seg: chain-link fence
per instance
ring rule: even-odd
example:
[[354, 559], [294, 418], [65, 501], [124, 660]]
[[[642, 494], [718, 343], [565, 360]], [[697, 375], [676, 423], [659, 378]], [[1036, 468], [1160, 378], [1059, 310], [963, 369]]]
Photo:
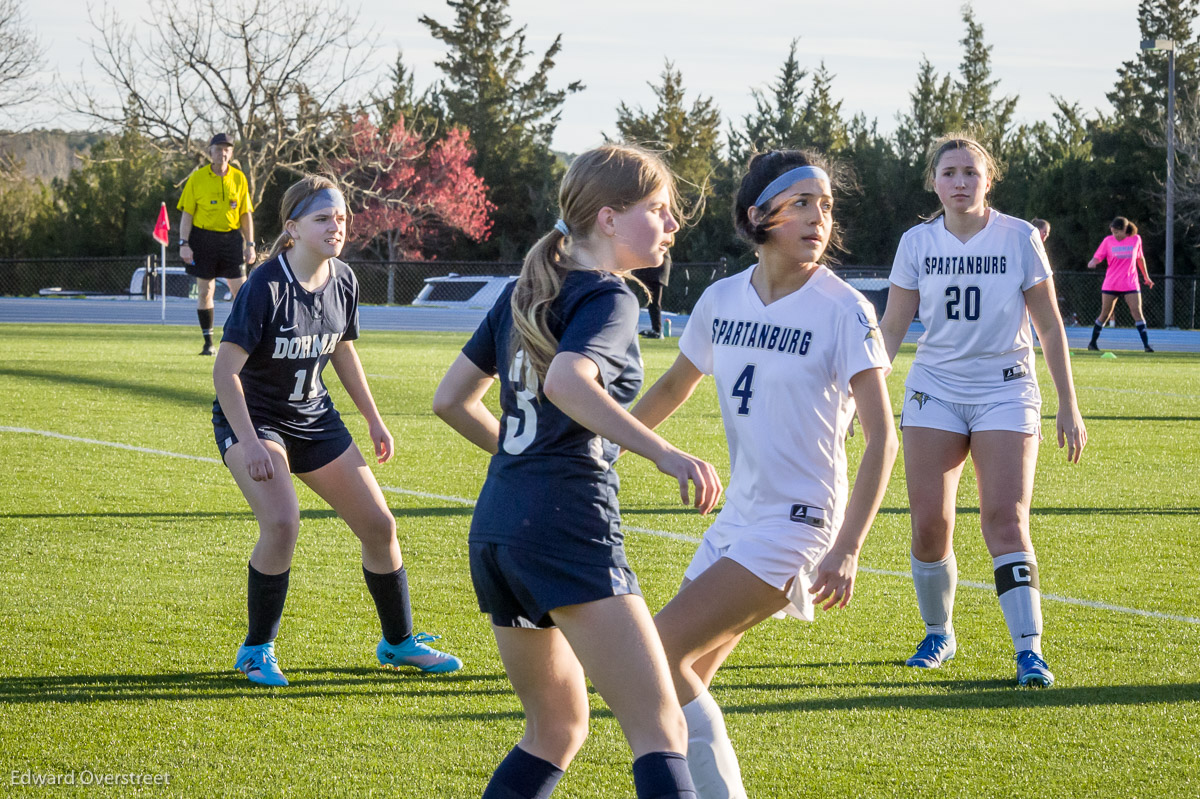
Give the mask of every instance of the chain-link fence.
[[[0, 296], [86, 295], [156, 298], [159, 284], [158, 255], [138, 257], [18, 259], [0, 259]], [[406, 261], [398, 262], [349, 261], [359, 280], [362, 303], [385, 305], [410, 305], [429, 279], [450, 276], [505, 276], [518, 274], [521, 262]], [[1090, 326], [1100, 309], [1103, 270], [1057, 271], [1055, 277], [1062, 314], [1067, 325]], [[723, 259], [712, 263], [674, 263], [663, 301], [663, 310], [688, 314], [704, 289], [714, 281], [741, 268]], [[1170, 324], [1183, 329], [1197, 329], [1197, 276], [1188, 275], [1171, 277], [1172, 310]], [[837, 273], [868, 296], [882, 315], [888, 287], [888, 267], [838, 266]], [[1165, 304], [1167, 277], [1154, 274], [1155, 288], [1143, 291], [1143, 306], [1149, 326], [1160, 329], [1167, 322]], [[184, 273], [181, 261], [167, 257], [168, 296], [188, 296], [194, 293], [194, 281]], [[1117, 306], [1117, 324], [1130, 324], [1123, 302]]]
[[[158, 298], [161, 285], [157, 254], [142, 257], [14, 259], [0, 259], [0, 296], [100, 296]], [[359, 280], [361, 303], [384, 305], [410, 305], [430, 279], [451, 276], [508, 276], [519, 274], [522, 262], [406, 261], [390, 262], [350, 260], [349, 264]], [[709, 263], [675, 263], [664, 296], [664, 308], [669, 311], [689, 313], [703, 289], [727, 273], [728, 263], [723, 260]], [[194, 280], [186, 275], [183, 264], [177, 258], [167, 257], [167, 295], [181, 297], [194, 296]]]

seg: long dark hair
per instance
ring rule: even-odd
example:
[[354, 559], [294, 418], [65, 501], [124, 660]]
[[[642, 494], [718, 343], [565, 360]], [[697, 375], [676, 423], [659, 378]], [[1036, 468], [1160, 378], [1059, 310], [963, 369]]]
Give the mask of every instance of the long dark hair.
[[[818, 167], [828, 173], [831, 183], [831, 190], [835, 196], [844, 191], [851, 181], [846, 169], [838, 162], [815, 150], [803, 149], [784, 149], [758, 154], [751, 159], [736, 196], [733, 212], [735, 229], [739, 237], [753, 248], [766, 243], [772, 230], [778, 225], [778, 217], [784, 205], [768, 201], [758, 224], [750, 220], [749, 211], [760, 194], [774, 179], [793, 169], [804, 166]], [[821, 261], [837, 262], [830, 251], [845, 252], [842, 230], [834, 220], [828, 245]]]
[[1110, 230], [1115, 229], [1123, 230], [1127, 236], [1137, 235], [1138, 229], [1136, 225], [1124, 217], [1119, 216], [1114, 218], [1110, 226]]

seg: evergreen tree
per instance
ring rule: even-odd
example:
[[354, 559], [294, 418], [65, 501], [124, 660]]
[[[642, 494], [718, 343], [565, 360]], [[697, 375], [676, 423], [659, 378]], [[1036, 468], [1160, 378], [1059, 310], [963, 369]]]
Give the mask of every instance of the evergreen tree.
[[[22, 173], [23, 165], [0, 153], [0, 258], [26, 258], [46, 255], [52, 252], [51, 244], [55, 233], [51, 221], [54, 215], [53, 197], [48, 187], [39, 179], [26, 178]], [[32, 284], [21, 286], [20, 290], [33, 289]]]
[[965, 48], [959, 70], [960, 78], [956, 80], [954, 94], [963, 123], [997, 156], [1001, 155], [1018, 99], [1016, 95], [992, 99], [1000, 80], [993, 80], [990, 62], [992, 46], [985, 44], [983, 27], [975, 18], [972, 6], [968, 4], [962, 8], [962, 18], [967, 31], [960, 43]]
[[496, 206], [494, 234], [484, 245], [471, 245], [469, 252], [473, 257], [519, 259], [528, 247], [554, 223], [557, 188], [563, 168], [549, 147], [566, 97], [584, 87], [578, 80], [561, 89], [550, 89], [550, 75], [562, 46], [559, 35], [527, 75], [526, 63], [531, 53], [526, 44], [525, 26], [513, 28], [506, 0], [447, 0], [456, 17], [450, 26], [423, 15], [419, 21], [450, 50], [437, 64], [444, 75], [438, 89], [446, 122], [466, 128], [476, 149], [475, 170], [489, 187], [488, 200]]
[[751, 94], [755, 104], [755, 112], [744, 116], [740, 128], [730, 126], [728, 137], [729, 160], [738, 169], [744, 168], [753, 154], [773, 149], [797, 146], [800, 139], [798, 124], [804, 112], [804, 92], [801, 84], [809, 73], [800, 67], [796, 55], [798, 40], [793, 38], [786, 59], [780, 70], [777, 80], [770, 87], [770, 99], [761, 89], [752, 89]]
[[927, 149], [936, 138], [951, 130], [962, 127], [963, 122], [954, 88], [949, 75], [939, 77], [928, 57], [923, 57], [918, 72], [917, 83], [910, 95], [910, 105], [907, 112], [897, 114], [897, 125], [894, 136], [897, 153], [906, 165], [922, 165]]
[[[414, 73], [404, 64], [403, 51], [399, 51], [389, 73], [390, 83], [386, 94], [370, 96], [369, 106], [374, 112], [380, 129], [389, 130], [402, 120], [407, 129], [426, 136], [436, 136], [441, 132], [443, 112], [439, 98], [432, 87], [417, 92]], [[348, 122], [352, 128], [357, 118]]]
[[[659, 85], [650, 84], [658, 103], [652, 110], [632, 109], [622, 101], [617, 110], [617, 130], [623, 140], [663, 149], [663, 157], [680, 180], [680, 188], [686, 207], [701, 211], [714, 194], [714, 175], [722, 163], [720, 148], [721, 113], [711, 97], [697, 96], [688, 108], [682, 74], [667, 60]], [[712, 231], [701, 225], [683, 229], [678, 237], [674, 255], [677, 261], [700, 260], [701, 254], [710, 251]]]
[[832, 82], [833, 76], [822, 61], [813, 78], [805, 105], [801, 126], [800, 147], [814, 147], [830, 155], [836, 156], [847, 148], [849, 144], [847, 127], [840, 115], [842, 100], [833, 101]]
[[847, 254], [841, 257], [844, 263], [867, 266], [886, 266], [892, 263], [900, 235], [915, 222], [917, 213], [924, 210], [925, 192], [914, 193], [904, 184], [907, 174], [906, 166], [899, 158], [889, 138], [879, 132], [877, 122], [870, 122], [860, 113], [851, 120], [847, 128], [848, 146], [841, 156], [850, 163], [855, 181], [848, 196], [838, 196], [834, 217], [843, 230]]
[[109, 256], [144, 254], [153, 246], [149, 236], [159, 212], [159, 205], [165, 198], [177, 225], [177, 217], [171, 197], [178, 197], [170, 179], [175, 166], [158, 151], [131, 119], [119, 135], [99, 142], [83, 160], [83, 166], [71, 172], [67, 178], [54, 180], [53, 187], [61, 211], [60, 230], [56, 240], [62, 254], [82, 254]]
[[[1143, 236], [1150, 272], [1162, 271], [1165, 248], [1165, 226], [1162, 190], [1166, 175], [1165, 135], [1168, 79], [1168, 53], [1156, 51], [1140, 51], [1119, 68], [1114, 88], [1107, 96], [1114, 108], [1113, 116], [1101, 116], [1091, 126], [1097, 185], [1096, 200], [1098, 207], [1089, 209], [1095, 236], [1102, 235], [1112, 217], [1120, 214], [1136, 221]], [[1140, 0], [1138, 14], [1141, 39], [1172, 39], [1175, 47], [1177, 101], [1181, 106], [1200, 92], [1200, 45], [1193, 27], [1200, 5], [1199, 0]], [[1195, 232], [1176, 225], [1175, 271], [1182, 274], [1195, 273], [1200, 256], [1195, 245]]]

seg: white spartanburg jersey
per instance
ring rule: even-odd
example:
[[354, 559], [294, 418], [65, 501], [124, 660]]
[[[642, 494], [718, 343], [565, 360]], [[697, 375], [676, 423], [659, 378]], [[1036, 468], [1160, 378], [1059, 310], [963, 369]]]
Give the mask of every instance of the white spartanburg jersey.
[[871, 302], [825, 267], [820, 267], [801, 289], [765, 307], [749, 280], [756, 266], [711, 285], [699, 300], [680, 339], [680, 351], [702, 372], [714, 376], [729, 447], [732, 472], [723, 509], [705, 537], [717, 547], [729, 546], [742, 531], [770, 529], [822, 541], [826, 552], [840, 526], [847, 498], [847, 464], [844, 442], [854, 410], [849, 379], [866, 369], [890, 367]]
[[964, 243], [945, 229], [943, 216], [910, 229], [902, 237], [889, 278], [893, 285], [920, 292], [919, 317], [925, 329], [905, 386], [952, 403], [979, 404], [1018, 399], [1041, 400], [1035, 374], [1031, 331], [1023, 292], [1052, 275], [1039, 232], [1028, 223], [989, 208], [989, 218], [983, 230]]

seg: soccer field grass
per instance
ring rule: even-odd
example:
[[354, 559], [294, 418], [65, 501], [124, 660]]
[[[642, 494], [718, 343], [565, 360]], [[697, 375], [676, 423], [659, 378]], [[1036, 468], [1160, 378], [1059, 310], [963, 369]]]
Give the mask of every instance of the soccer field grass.
[[[443, 677], [377, 669], [373, 651], [380, 634], [352, 533], [303, 486], [301, 532], [277, 651], [291, 687], [252, 687], [231, 665], [245, 628], [245, 571], [257, 530], [248, 506], [217, 457], [210, 421], [212, 360], [195, 357], [196, 331], [186, 328], [0, 325], [9, 352], [1, 366], [0, 456], [5, 471], [0, 502], [0, 781], [15, 795], [304, 796], [472, 797], [480, 794], [492, 769], [521, 735], [522, 711], [504, 676], [487, 623], [475, 608], [465, 554], [471, 499], [477, 495], [488, 461], [429, 412], [434, 385], [465, 339], [461, 334], [366, 333], [357, 344], [382, 413], [396, 438], [397, 457], [375, 470], [397, 518], [419, 629], [445, 636], [440, 645], [465, 659], [463, 672]], [[994, 593], [969, 465], [960, 491], [957, 548], [961, 577], [955, 616], [960, 655], [940, 671], [922, 672], [901, 667], [922, 633], [908, 570], [909, 523], [903, 467], [897, 463], [882, 511], [864, 548], [854, 602], [845, 610], [819, 614], [815, 624], [771, 620], [749, 633], [717, 678], [712, 692], [724, 710], [750, 796], [1194, 796], [1200, 794], [1200, 363], [1198, 355], [1128, 353], [1112, 360], [1076, 351], [1075, 377], [1090, 439], [1082, 464], [1071, 466], [1053, 443], [1054, 391], [1039, 358], [1045, 421], [1032, 521], [1045, 600], [1045, 653], [1059, 681], [1049, 690], [1016, 690], [1011, 645]], [[667, 602], [683, 574], [706, 520], [673, 504], [673, 483], [634, 455], [621, 460], [623, 513], [630, 557], [653, 611]], [[594, 694], [591, 735], [554, 796], [633, 797], [628, 750], [610, 713]], [[709, 380], [662, 430], [669, 440], [729, 470], [713, 385]], [[643, 344], [649, 380], [661, 373], [676, 355], [671, 340]], [[328, 369], [329, 388], [358, 442], [365, 441], [365, 425]], [[169, 775], [168, 785], [95, 787], [84, 782], [130, 774]], [[912, 348], [906, 346], [889, 383], [897, 412]], [[50, 789], [21, 784], [47, 778], [75, 782]], [[852, 468], [862, 443], [850, 441]]]

